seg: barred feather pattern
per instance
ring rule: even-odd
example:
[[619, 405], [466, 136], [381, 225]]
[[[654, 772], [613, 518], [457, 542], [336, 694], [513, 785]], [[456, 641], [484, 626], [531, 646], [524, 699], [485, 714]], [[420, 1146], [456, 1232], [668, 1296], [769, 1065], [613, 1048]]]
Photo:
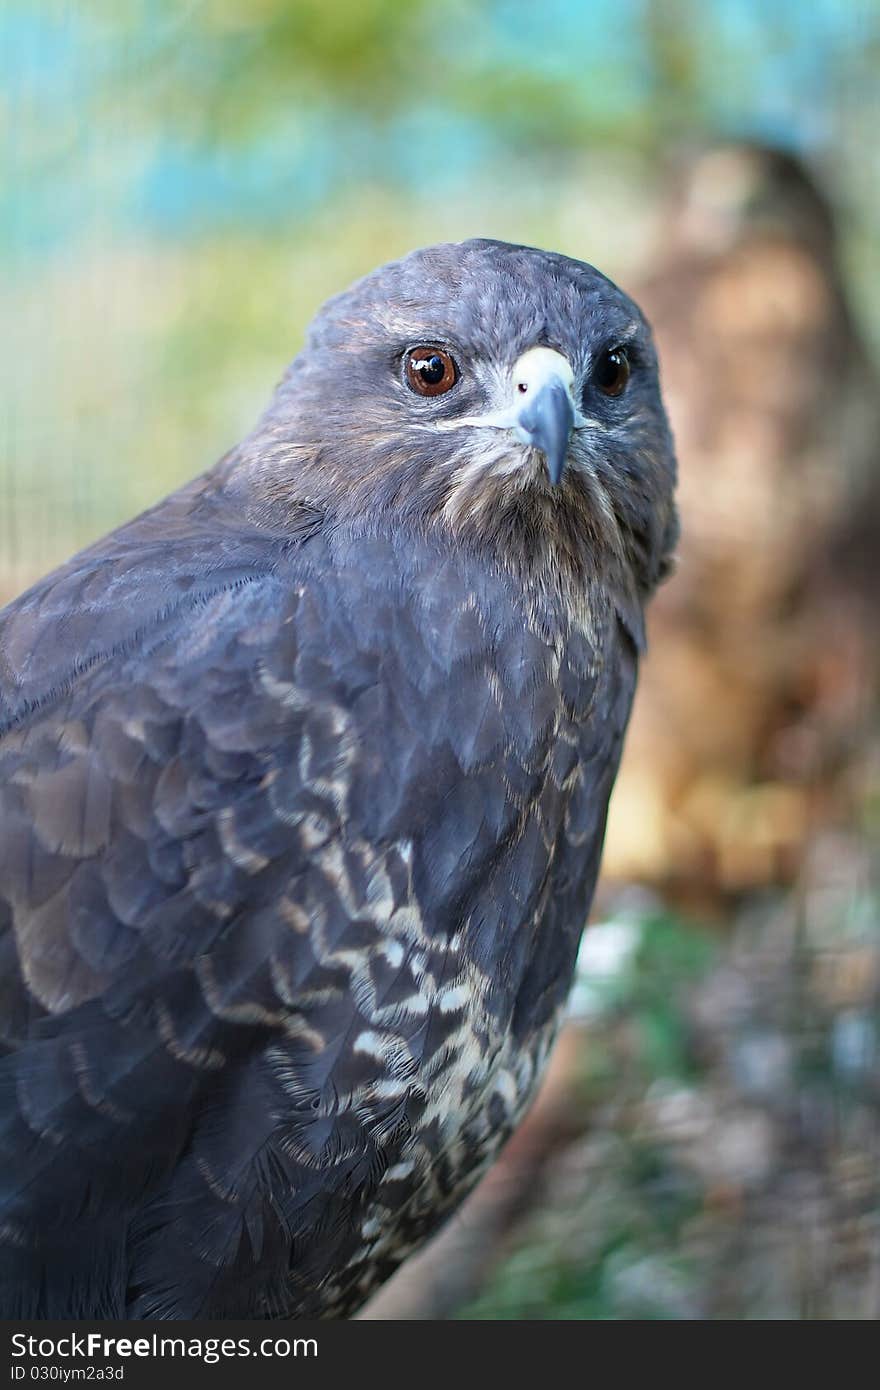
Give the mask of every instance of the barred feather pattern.
[[283, 536], [250, 525], [217, 490], [198, 484], [77, 559], [0, 615], [0, 1303], [5, 1317], [347, 1316], [462, 1199], [515, 1124], [534, 1089], [559, 1020], [596, 875], [606, 811], [635, 683], [636, 651], [608, 589], [586, 575], [576, 604], [535, 607], [517, 575], [455, 546], [405, 528], [332, 530], [307, 511]]

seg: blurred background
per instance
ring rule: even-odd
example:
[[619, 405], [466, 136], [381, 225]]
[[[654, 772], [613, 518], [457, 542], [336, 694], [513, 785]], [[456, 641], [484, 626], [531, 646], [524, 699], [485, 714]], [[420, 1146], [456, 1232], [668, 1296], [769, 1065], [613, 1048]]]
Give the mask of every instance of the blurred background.
[[634, 724], [612, 808], [603, 881], [582, 953], [570, 1020], [536, 1109], [462, 1213], [374, 1302], [371, 1317], [576, 1318], [874, 1318], [880, 1315], [880, 747], [877, 718], [880, 351], [880, 2], [713, 0], [188, 0], [1, 0], [0, 26], [0, 604], [81, 546], [209, 465], [252, 424], [320, 301], [375, 265], [424, 242], [484, 235], [547, 246], [596, 263], [642, 302], [654, 323], [680, 459], [683, 532], [678, 571], [656, 600]]

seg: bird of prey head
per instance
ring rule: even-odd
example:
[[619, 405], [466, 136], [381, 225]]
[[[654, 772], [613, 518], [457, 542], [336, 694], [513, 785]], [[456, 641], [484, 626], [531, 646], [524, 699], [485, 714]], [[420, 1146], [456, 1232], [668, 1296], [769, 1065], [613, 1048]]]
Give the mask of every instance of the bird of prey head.
[[314, 503], [341, 521], [372, 515], [445, 527], [457, 536], [491, 546], [533, 568], [554, 557], [577, 567], [586, 552], [592, 569], [604, 558], [624, 570], [642, 596], [662, 575], [675, 535], [673, 450], [660, 396], [656, 357], [649, 327], [635, 304], [595, 268], [560, 255], [487, 239], [425, 248], [377, 270], [323, 307], [260, 425], [235, 458], [238, 471], [262, 520], [277, 516], [286, 498]]

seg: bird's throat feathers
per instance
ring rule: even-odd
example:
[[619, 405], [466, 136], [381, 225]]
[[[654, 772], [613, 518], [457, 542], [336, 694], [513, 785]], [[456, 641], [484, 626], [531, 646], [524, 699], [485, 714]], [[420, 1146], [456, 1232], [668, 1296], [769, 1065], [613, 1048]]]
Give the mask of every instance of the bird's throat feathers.
[[571, 478], [563, 488], [551, 489], [540, 480], [533, 486], [511, 487], [501, 472], [475, 486], [465, 467], [421, 486], [404, 487], [385, 463], [374, 471], [366, 489], [363, 469], [355, 486], [340, 487], [336, 470], [297, 447], [285, 451], [290, 473], [278, 467], [278, 454], [270, 467], [264, 443], [255, 458], [230, 456], [221, 466], [217, 478], [225, 495], [233, 495], [252, 523], [299, 536], [306, 516], [309, 528], [346, 542], [359, 536], [410, 538], [413, 547], [436, 546], [439, 552], [453, 551], [504, 578], [527, 606], [530, 620], [548, 634], [592, 627], [593, 598], [599, 585], [613, 596], [624, 624], [639, 650], [644, 644], [642, 604], [650, 584], [639, 582], [641, 547], [614, 513], [607, 494], [598, 495], [590, 480]]

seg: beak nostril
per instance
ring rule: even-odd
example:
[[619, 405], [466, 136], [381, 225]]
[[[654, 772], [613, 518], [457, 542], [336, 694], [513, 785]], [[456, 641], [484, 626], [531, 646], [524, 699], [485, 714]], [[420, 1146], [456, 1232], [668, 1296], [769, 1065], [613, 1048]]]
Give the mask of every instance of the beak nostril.
[[[536, 383], [528, 403], [516, 408], [516, 423], [518, 439], [544, 454], [549, 478], [554, 486], [561, 482], [574, 420], [574, 408], [567, 382], [559, 375], [547, 375], [543, 381]], [[516, 383], [519, 390], [532, 384], [527, 380]]]

